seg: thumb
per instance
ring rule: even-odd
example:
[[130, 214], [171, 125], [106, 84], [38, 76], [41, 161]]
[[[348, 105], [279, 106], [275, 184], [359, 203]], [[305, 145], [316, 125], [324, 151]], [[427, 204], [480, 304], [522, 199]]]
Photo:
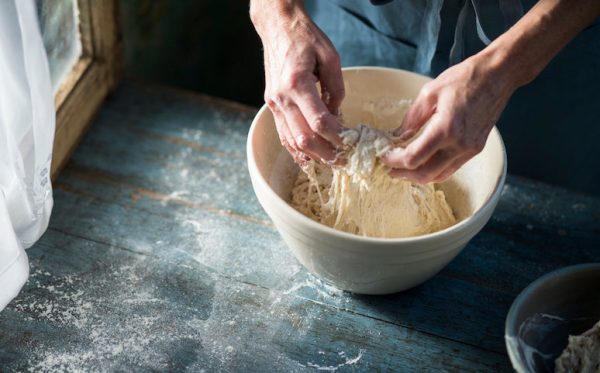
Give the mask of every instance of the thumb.
[[435, 110], [435, 99], [430, 95], [421, 93], [410, 107], [403, 119], [401, 125], [392, 134], [397, 137], [399, 141], [407, 141], [416, 135], [432, 116]]

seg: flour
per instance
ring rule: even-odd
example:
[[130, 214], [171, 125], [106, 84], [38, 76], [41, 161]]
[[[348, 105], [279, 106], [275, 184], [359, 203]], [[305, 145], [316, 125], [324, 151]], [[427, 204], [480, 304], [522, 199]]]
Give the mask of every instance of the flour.
[[[93, 295], [103, 294], [107, 283], [114, 283], [117, 278], [119, 283], [142, 283], [144, 279], [136, 273], [136, 268], [128, 265], [114, 267], [110, 277], [99, 283], [89, 283], [80, 275], [57, 276], [35, 268], [38, 264], [32, 260], [33, 271], [29, 281], [33, 291], [31, 296], [17, 298], [15, 302], [15, 309], [54, 326], [66, 329], [74, 329], [80, 332], [79, 346], [75, 347], [69, 344], [61, 345], [38, 345], [31, 352], [28, 367], [29, 371], [86, 371], [83, 367], [96, 361], [101, 357], [108, 358], [126, 355], [154, 358], [155, 351], [149, 348], [150, 344], [156, 340], [170, 338], [166, 333], [156, 333], [162, 329], [158, 316], [130, 314], [121, 325], [115, 325], [102, 319], [97, 312], [105, 306]], [[155, 298], [150, 291], [141, 291], [132, 299], [129, 292], [119, 289], [113, 296], [115, 303], [109, 309], [119, 304], [140, 304], [144, 308], [146, 303], [164, 303], [164, 300]], [[147, 363], [145, 359], [136, 360], [139, 364]], [[153, 331], [153, 340], [147, 337]], [[83, 287], [86, 291], [78, 288]]]
[[344, 291], [326, 283], [309, 273], [307, 273], [304, 281], [295, 284], [288, 289], [281, 292], [285, 295], [292, 294], [296, 294], [299, 290], [307, 288], [312, 290], [317, 293], [320, 298], [324, 299], [328, 299], [330, 302], [335, 300], [331, 298], [336, 298], [340, 299], [344, 296]]
[[323, 366], [310, 362], [307, 363], [307, 366], [322, 371], [335, 371], [345, 366], [349, 366], [358, 363], [363, 356], [364, 350], [361, 349], [356, 357], [352, 358], [347, 358], [345, 352], [342, 351], [337, 354], [345, 360], [345, 361], [334, 366], [328, 365], [330, 366]]

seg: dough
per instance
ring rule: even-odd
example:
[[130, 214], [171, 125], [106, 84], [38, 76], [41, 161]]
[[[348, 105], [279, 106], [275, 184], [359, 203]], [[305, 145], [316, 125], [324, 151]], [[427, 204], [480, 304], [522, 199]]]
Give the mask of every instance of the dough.
[[345, 146], [339, 155], [347, 159], [347, 164], [343, 167], [335, 167], [311, 162], [300, 171], [292, 191], [292, 206], [312, 219], [339, 230], [364, 236], [391, 238], [417, 236], [441, 230], [455, 224], [456, 220], [443, 192], [436, 189], [433, 183], [421, 184], [390, 177], [386, 166], [378, 160], [393, 144], [393, 140], [388, 132], [372, 128], [362, 124], [344, 132], [342, 136]]
[[600, 373], [600, 320], [594, 327], [581, 335], [577, 336], [569, 336], [569, 341], [568, 345], [559, 357], [555, 360], [555, 373], [575, 372], [584, 373]]

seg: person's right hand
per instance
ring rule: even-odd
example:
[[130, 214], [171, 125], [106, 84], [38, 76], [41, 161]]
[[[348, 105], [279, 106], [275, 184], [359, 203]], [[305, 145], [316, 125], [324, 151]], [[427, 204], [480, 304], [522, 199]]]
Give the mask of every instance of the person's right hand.
[[[268, 0], [264, 1], [254, 0], [251, 5], [251, 18], [263, 43], [266, 86], [264, 98], [273, 114], [281, 142], [300, 165], [309, 159], [325, 162], [334, 162], [336, 158], [336, 146], [343, 144], [339, 135], [343, 128], [337, 119], [340, 105], [344, 97], [344, 87], [339, 57], [333, 45], [323, 32], [316, 26], [305, 12], [300, 1], [283, 2]], [[320, 96], [316, 86], [316, 81], [320, 82], [321, 90]]]

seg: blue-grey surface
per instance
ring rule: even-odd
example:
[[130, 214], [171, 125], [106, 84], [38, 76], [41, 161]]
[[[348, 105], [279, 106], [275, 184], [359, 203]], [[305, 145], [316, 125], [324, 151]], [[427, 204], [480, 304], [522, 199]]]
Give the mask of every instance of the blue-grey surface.
[[55, 207], [49, 230], [29, 252], [32, 276], [21, 294], [0, 315], [0, 371], [120, 370], [293, 371], [333, 370], [346, 371], [510, 371], [503, 335], [505, 314], [517, 293], [541, 274], [570, 264], [600, 260], [600, 199], [510, 176], [497, 209], [489, 224], [445, 270], [423, 285], [403, 293], [386, 296], [358, 296], [342, 292], [309, 275], [291, 255], [256, 200], [246, 171], [245, 140], [254, 109], [159, 86], [125, 83], [106, 104], [92, 128], [55, 184]]

